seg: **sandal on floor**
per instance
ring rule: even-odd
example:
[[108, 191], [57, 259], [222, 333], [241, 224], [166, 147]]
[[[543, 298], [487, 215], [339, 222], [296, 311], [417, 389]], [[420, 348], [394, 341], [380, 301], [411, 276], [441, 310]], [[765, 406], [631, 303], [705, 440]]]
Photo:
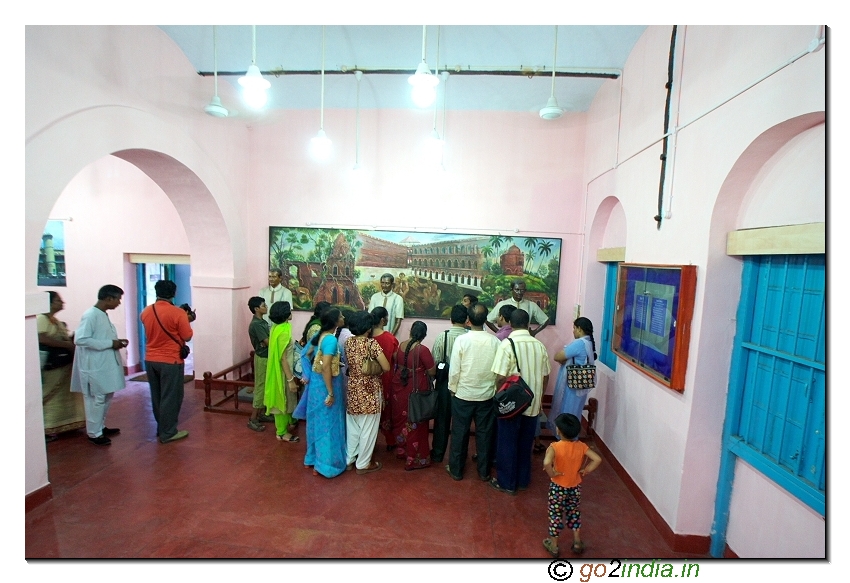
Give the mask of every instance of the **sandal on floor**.
[[571, 551], [576, 554], [581, 554], [585, 551], [585, 547], [583, 542], [574, 542], [572, 546], [571, 547]]
[[543, 545], [548, 553], [554, 558], [559, 558], [559, 548], [553, 544], [553, 542], [547, 538], [543, 540]]
[[539, 443], [534, 445], [533, 450], [536, 453], [542, 453], [546, 451], [546, 447], [541, 443]]
[[299, 442], [300, 440], [301, 439], [297, 436], [291, 435], [288, 439], [283, 435], [276, 435], [276, 439], [280, 441], [289, 442]]
[[362, 469], [357, 469], [356, 472], [358, 475], [362, 475], [380, 470], [382, 467], [382, 462], [375, 461], [366, 468]]
[[497, 478], [492, 478], [488, 483], [493, 489], [502, 492], [506, 493], [512, 496], [516, 496], [516, 491], [503, 488], [500, 485]]

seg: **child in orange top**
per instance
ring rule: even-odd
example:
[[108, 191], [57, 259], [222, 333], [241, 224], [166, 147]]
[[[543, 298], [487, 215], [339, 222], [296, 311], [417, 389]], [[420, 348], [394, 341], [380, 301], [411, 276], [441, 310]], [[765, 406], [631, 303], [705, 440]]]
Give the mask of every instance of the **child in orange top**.
[[[549, 537], [543, 540], [543, 545], [552, 556], [557, 558], [559, 554], [558, 540], [560, 531], [564, 528], [564, 514], [566, 518], [566, 524], [573, 532], [573, 543], [571, 549], [575, 554], [581, 554], [585, 549], [580, 537], [580, 513], [579, 509], [582, 477], [595, 470], [600, 465], [602, 458], [585, 444], [576, 440], [581, 430], [581, 422], [574, 414], [562, 413], [555, 420], [559, 440], [548, 447], [545, 456], [543, 465], [544, 469], [551, 479], [548, 497]], [[586, 467], [582, 468], [585, 456], [591, 461]]]

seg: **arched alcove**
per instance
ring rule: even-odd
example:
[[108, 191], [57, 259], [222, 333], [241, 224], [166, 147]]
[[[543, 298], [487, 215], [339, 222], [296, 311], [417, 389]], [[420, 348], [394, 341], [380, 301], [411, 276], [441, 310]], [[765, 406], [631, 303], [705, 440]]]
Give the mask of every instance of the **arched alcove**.
[[[168, 196], [179, 214], [189, 242], [192, 265], [192, 296], [200, 317], [195, 324], [195, 363], [198, 370], [217, 370], [234, 359], [232, 338], [241, 320], [231, 316], [215, 320], [200, 315], [220, 313], [231, 315], [236, 290], [247, 287], [245, 233], [237, 200], [215, 163], [185, 131], [184, 127], [168, 124], [150, 113], [129, 107], [104, 106], [86, 109], [59, 119], [32, 134], [27, 140], [25, 148], [25, 288], [34, 305], [43, 294], [37, 289], [37, 261], [43, 229], [56, 202], [67, 185], [82, 169], [105, 156], [113, 155], [133, 164], [154, 181]], [[28, 343], [26, 364], [27, 448], [43, 451], [43, 438], [41, 434], [41, 386], [36, 343]], [[47, 483], [46, 462], [33, 457], [27, 467], [26, 486], [28, 493]], [[117, 191], [113, 211], [121, 213], [120, 195]], [[156, 228], [155, 224], [141, 222], [138, 228]]]
[[[754, 192], [754, 186], [775, 160], [776, 154], [803, 133], [824, 123], [824, 112], [814, 112], [786, 120], [764, 131], [744, 149], [723, 181], [712, 209], [706, 265], [698, 275], [704, 282], [701, 313], [703, 323], [691, 341], [691, 351], [697, 345], [699, 357], [694, 360], [694, 385], [700, 388], [692, 392], [691, 420], [683, 473], [682, 492], [689, 491], [691, 496], [713, 497], [716, 490], [723, 421], [725, 413], [731, 353], [736, 329], [736, 313], [741, 291], [742, 260], [726, 254], [727, 234], [741, 227], [743, 222], [754, 221], [764, 226], [781, 226], [764, 224], [762, 218], [771, 214], [770, 205], [785, 205], [784, 198], [777, 193]], [[753, 213], [746, 220], [748, 201], [761, 196], [762, 211]], [[810, 222], [802, 217], [800, 222]]]

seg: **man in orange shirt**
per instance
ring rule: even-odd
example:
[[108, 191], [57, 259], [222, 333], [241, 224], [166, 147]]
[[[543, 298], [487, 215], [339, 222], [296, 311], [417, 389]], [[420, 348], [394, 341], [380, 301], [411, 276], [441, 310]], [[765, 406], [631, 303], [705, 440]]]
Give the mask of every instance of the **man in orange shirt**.
[[188, 436], [188, 431], [177, 429], [177, 422], [184, 395], [183, 377], [184, 373], [184, 361], [180, 354], [185, 342], [192, 338], [193, 331], [190, 325], [190, 318], [195, 319], [181, 308], [174, 306], [172, 302], [177, 290], [176, 284], [168, 280], [161, 280], [155, 283], [156, 301], [142, 311], [140, 318], [145, 328], [146, 340], [145, 366], [150, 386], [153, 413], [157, 424], [157, 434], [161, 443], [166, 443], [182, 439]]

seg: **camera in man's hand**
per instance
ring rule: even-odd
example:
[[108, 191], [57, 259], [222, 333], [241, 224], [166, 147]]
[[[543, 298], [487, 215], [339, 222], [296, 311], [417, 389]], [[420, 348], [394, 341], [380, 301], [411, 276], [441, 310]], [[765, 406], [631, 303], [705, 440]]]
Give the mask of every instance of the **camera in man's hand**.
[[186, 302], [179, 307], [182, 309], [187, 313], [188, 318], [190, 322], [193, 322], [196, 318], [196, 313]]

